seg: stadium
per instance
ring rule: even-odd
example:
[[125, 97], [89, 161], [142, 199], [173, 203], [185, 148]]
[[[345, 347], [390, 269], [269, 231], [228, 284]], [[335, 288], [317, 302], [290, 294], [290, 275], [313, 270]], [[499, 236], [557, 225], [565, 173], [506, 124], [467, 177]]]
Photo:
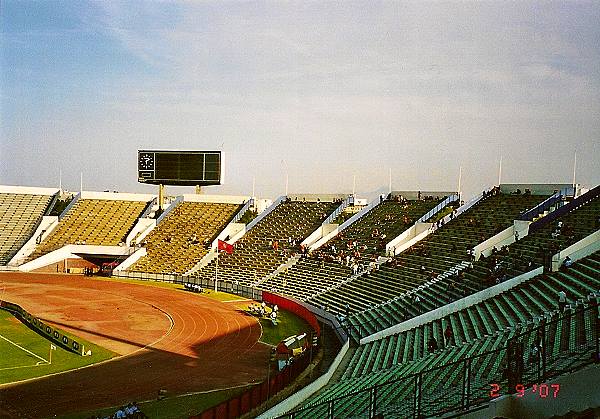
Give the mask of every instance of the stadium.
[[267, 2], [4, 2], [1, 15], [0, 126], [0, 418], [262, 418], [516, 418], [600, 418], [600, 174], [598, 49], [600, 9], [597, 4], [521, 2], [503, 5], [493, 3], [361, 2], [331, 3]]
[[[145, 401], [220, 389], [244, 388], [244, 392], [194, 415], [198, 417], [385, 417], [427, 417], [470, 410], [486, 418], [492, 409], [530, 409], [541, 412], [571, 406], [571, 410], [594, 408], [598, 378], [600, 186], [588, 189], [576, 185], [508, 184], [494, 185], [465, 202], [457, 192], [392, 191], [371, 201], [345, 195], [291, 194], [272, 201], [250, 197], [197, 194], [164, 197], [162, 183], [158, 195], [81, 191], [75, 194], [48, 188], [1, 186], [3, 238], [2, 308], [51, 344], [48, 359], [38, 343], [19, 344], [5, 317], [3, 413], [13, 417], [43, 417], [114, 408], [135, 400]], [[263, 327], [257, 318], [279, 322], [267, 312], [253, 313], [252, 302], [294, 313], [305, 321], [304, 341], [288, 352], [284, 339], [272, 349], [260, 340]], [[155, 171], [184, 174], [170, 180], [161, 175], [159, 183], [206, 182], [206, 174], [188, 163], [189, 153], [181, 151], [177, 171], [156, 153]], [[52, 352], [71, 352], [83, 365], [52, 373]], [[302, 379], [302, 388], [275, 404], [276, 396]], [[140, 163], [140, 182], [154, 181], [143, 176], [144, 166]], [[91, 359], [105, 351], [113, 353], [105, 359]]]

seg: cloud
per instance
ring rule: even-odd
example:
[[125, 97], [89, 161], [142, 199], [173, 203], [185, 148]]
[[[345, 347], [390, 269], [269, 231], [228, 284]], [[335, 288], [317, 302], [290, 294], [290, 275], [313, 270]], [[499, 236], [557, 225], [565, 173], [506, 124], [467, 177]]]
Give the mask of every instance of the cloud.
[[[137, 146], [185, 148], [217, 147], [224, 142], [231, 160], [228, 188], [247, 184], [251, 172], [269, 180], [266, 192], [274, 193], [281, 170], [276, 163], [285, 157], [295, 178], [305, 181], [305, 190], [343, 187], [353, 172], [360, 172], [365, 190], [373, 190], [387, 181], [387, 168], [393, 166], [405, 188], [425, 184], [452, 187], [460, 164], [465, 167], [466, 185], [476, 191], [495, 179], [494, 168], [500, 151], [505, 155], [506, 176], [556, 180], [561, 158], [575, 148], [587, 149], [589, 158], [600, 159], [594, 143], [600, 135], [599, 123], [600, 93], [599, 8], [583, 3], [498, 3], [420, 2], [346, 2], [339, 4], [316, 2], [241, 3], [215, 2], [151, 2], [145, 3], [103, 2], [75, 10], [83, 28], [108, 38], [106, 49], [123, 51], [131, 62], [142, 62], [144, 71], [137, 69], [99, 86], [99, 98], [83, 112], [60, 103], [55, 105], [64, 122], [32, 120], [31, 136], [43, 131], [47, 142], [58, 145], [70, 130], [71, 136], [118, 151], [124, 141], [132, 154]], [[600, 167], [581, 163], [588, 182], [600, 181]], [[16, 128], [9, 133], [16, 141], [20, 135]]]

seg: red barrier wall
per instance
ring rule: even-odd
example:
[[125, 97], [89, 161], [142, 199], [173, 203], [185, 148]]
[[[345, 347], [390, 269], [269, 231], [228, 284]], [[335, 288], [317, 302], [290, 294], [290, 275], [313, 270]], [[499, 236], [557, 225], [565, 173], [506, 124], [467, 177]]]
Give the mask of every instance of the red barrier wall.
[[269, 381], [266, 380], [260, 384], [253, 387], [240, 395], [207, 410], [198, 415], [189, 417], [192, 419], [219, 419], [223, 418], [234, 419], [255, 408], [267, 400], [267, 396], [272, 397], [284, 388], [288, 384], [298, 377], [303, 372], [310, 362], [310, 356], [304, 355], [286, 368], [275, 375], [270, 377]]
[[302, 305], [295, 301], [282, 296], [265, 291], [262, 291], [262, 300], [271, 304], [277, 304], [279, 308], [292, 312], [302, 318], [314, 329], [318, 336], [320, 336], [320, 326], [314, 314]]

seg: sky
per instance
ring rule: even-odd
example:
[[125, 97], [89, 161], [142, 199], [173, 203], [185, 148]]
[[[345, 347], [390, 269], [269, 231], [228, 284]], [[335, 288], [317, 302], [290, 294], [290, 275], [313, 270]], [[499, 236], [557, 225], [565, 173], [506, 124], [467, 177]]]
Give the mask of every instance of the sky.
[[[499, 157], [502, 156], [502, 183], [571, 183], [576, 152], [576, 181], [594, 187], [600, 179], [600, 2], [534, 2], [276, 1], [268, 2], [196, 1], [109, 2], [1, 0], [0, 7], [0, 184], [58, 187], [60, 172], [65, 189], [79, 190], [81, 172], [85, 190], [115, 190], [133, 192], [155, 192], [156, 187], [137, 183], [137, 149], [223, 150], [224, 185], [205, 189], [205, 193], [250, 194], [254, 182], [256, 195], [271, 198], [284, 194], [287, 173], [290, 192], [350, 193], [354, 182], [359, 195], [387, 188], [391, 168], [393, 190], [456, 190], [462, 167], [461, 187], [466, 197], [498, 182]], [[188, 193], [190, 188], [169, 187], [168, 194]]]

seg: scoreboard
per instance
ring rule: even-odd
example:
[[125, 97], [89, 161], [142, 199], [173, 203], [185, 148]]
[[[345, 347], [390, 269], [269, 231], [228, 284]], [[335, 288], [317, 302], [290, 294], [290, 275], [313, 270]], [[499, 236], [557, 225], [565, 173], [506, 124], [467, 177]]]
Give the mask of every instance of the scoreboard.
[[138, 179], [139, 183], [185, 186], [196, 186], [221, 185], [221, 151], [184, 151], [138, 150]]

